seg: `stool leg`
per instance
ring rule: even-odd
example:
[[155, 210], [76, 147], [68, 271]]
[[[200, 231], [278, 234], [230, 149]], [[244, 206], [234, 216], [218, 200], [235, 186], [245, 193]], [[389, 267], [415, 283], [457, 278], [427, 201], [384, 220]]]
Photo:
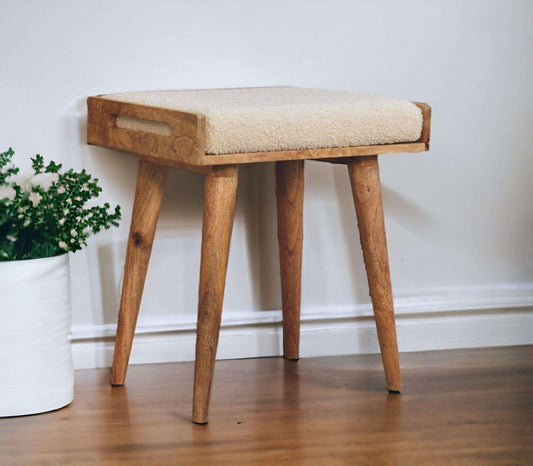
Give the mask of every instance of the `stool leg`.
[[134, 204], [128, 243], [122, 293], [111, 376], [111, 385], [120, 385], [124, 384], [137, 318], [154, 237], [166, 179], [168, 172], [168, 167], [140, 160]]
[[348, 163], [348, 168], [357, 216], [361, 242], [369, 286], [385, 373], [387, 385], [390, 392], [399, 392], [401, 384], [398, 349], [393, 304], [383, 211], [378, 163], [377, 156], [354, 157]]
[[276, 162], [276, 188], [278, 235], [282, 297], [283, 327], [283, 338], [284, 358], [296, 361], [299, 357], [300, 321], [301, 281], [303, 227], [304, 166], [304, 160]]
[[219, 171], [205, 176], [205, 188], [199, 292], [195, 369], [194, 379], [193, 422], [200, 424], [207, 424], [208, 409], [220, 327], [227, 266], [233, 222], [235, 199], [238, 179], [236, 166], [226, 168], [222, 167]]

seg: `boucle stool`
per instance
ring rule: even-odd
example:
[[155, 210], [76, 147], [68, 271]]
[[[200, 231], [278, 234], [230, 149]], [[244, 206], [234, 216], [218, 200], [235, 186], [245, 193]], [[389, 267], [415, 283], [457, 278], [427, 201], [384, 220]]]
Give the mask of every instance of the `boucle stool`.
[[261, 88], [136, 92], [103, 95], [88, 98], [88, 143], [141, 154], [127, 253], [111, 379], [113, 385], [124, 384], [149, 259], [168, 170], [173, 167], [205, 174], [205, 185], [193, 405], [193, 421], [202, 424], [206, 422], [219, 333], [237, 184], [239, 164], [276, 161], [276, 193], [281, 275], [284, 357], [296, 361], [299, 356], [300, 305], [303, 222], [304, 159], [347, 164], [357, 214], [360, 237], [387, 385], [390, 392], [399, 392], [401, 386], [399, 362], [377, 155], [388, 153], [422, 152], [429, 149], [430, 109], [429, 105], [397, 99], [342, 92], [288, 87]]

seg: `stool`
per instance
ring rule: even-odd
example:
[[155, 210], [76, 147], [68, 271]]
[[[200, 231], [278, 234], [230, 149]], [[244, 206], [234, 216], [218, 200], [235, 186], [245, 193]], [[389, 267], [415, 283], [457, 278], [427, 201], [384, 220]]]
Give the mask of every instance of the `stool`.
[[87, 143], [132, 152], [141, 155], [129, 238], [111, 378], [112, 385], [124, 384], [136, 323], [165, 183], [169, 166], [205, 174], [205, 183], [193, 406], [193, 422], [206, 424], [219, 333], [238, 176], [238, 164], [275, 161], [278, 234], [281, 275], [284, 357], [290, 360], [299, 359], [300, 304], [303, 222], [304, 160], [347, 164], [352, 189], [366, 270], [388, 390], [398, 394], [401, 387], [399, 362], [377, 155], [388, 153], [421, 152], [429, 149], [430, 109], [429, 105], [397, 99], [344, 92], [289, 87], [133, 92], [88, 97]]

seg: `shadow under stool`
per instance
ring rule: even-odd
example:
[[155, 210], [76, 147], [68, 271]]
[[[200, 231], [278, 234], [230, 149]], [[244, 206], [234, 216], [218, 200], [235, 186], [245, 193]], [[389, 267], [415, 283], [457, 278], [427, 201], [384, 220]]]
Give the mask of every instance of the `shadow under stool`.
[[131, 92], [88, 97], [88, 143], [132, 152], [141, 155], [128, 246], [111, 378], [112, 385], [124, 385], [125, 377], [166, 178], [170, 167], [205, 174], [205, 183], [193, 406], [193, 422], [206, 424], [219, 333], [236, 193], [239, 164], [276, 161], [276, 196], [282, 296], [284, 357], [291, 360], [299, 359], [300, 307], [303, 225], [304, 160], [346, 164], [352, 189], [365, 264], [387, 385], [390, 392], [399, 392], [401, 385], [398, 351], [377, 154], [427, 151], [429, 147], [430, 109], [429, 105], [397, 99], [344, 92], [288, 87]]

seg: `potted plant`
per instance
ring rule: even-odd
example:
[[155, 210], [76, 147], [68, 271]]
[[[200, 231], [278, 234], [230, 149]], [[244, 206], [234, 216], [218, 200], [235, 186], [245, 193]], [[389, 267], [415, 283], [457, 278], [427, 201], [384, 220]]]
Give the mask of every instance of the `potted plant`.
[[117, 226], [121, 215], [119, 205], [111, 210], [109, 204], [98, 205], [94, 202], [101, 191], [98, 180], [85, 172], [61, 171], [62, 166], [53, 162], [46, 164], [40, 154], [32, 159], [32, 175], [23, 177], [12, 163], [13, 149], [0, 153], [0, 417], [33, 414], [53, 410], [68, 405], [73, 399], [73, 371], [69, 337], [71, 312], [69, 263], [68, 254], [84, 247], [89, 236], [113, 225]]

